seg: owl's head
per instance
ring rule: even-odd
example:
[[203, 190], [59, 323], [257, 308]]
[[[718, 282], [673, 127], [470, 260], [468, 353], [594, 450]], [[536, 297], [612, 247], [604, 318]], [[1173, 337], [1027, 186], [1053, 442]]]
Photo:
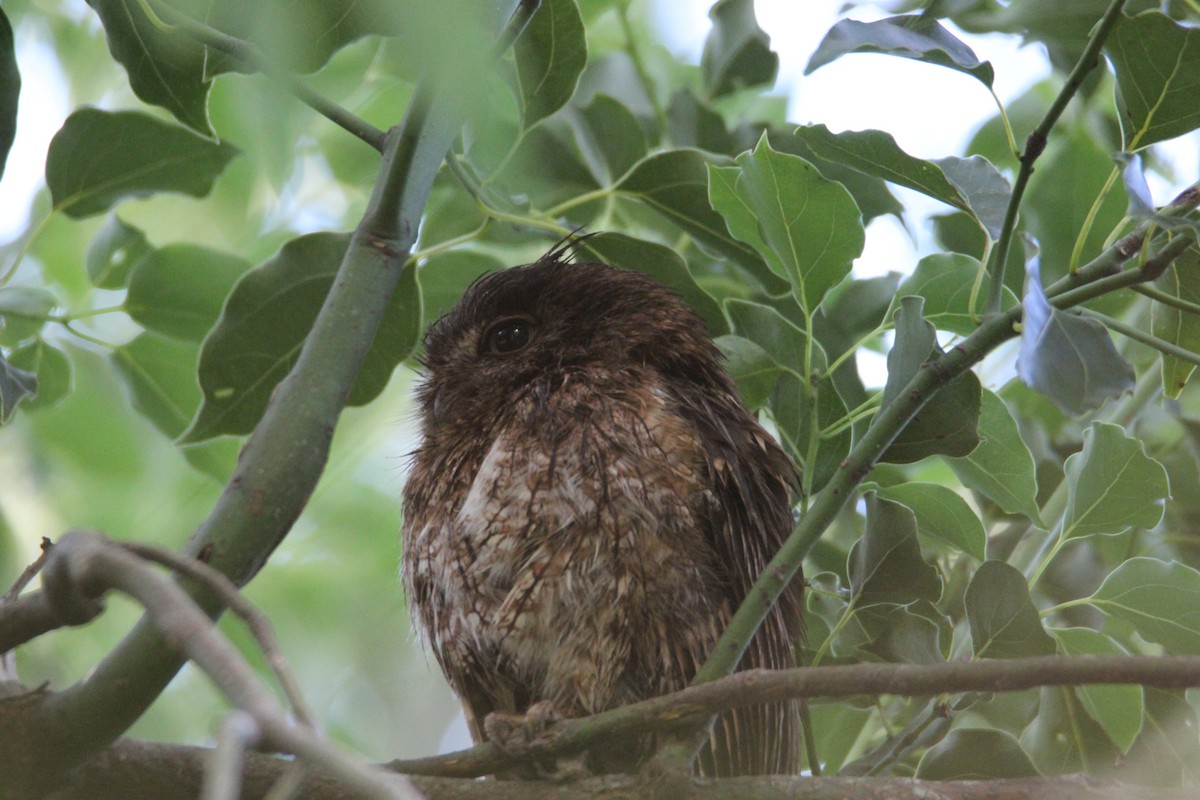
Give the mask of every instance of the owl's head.
[[652, 369], [665, 380], [715, 384], [712, 389], [725, 389], [727, 381], [704, 320], [673, 291], [641, 273], [596, 263], [571, 263], [562, 259], [560, 249], [534, 263], [487, 274], [477, 279], [451, 311], [431, 326], [425, 338], [426, 379], [419, 393], [427, 423], [435, 425], [460, 420], [478, 421], [535, 393], [545, 396], [569, 379], [628, 381]]

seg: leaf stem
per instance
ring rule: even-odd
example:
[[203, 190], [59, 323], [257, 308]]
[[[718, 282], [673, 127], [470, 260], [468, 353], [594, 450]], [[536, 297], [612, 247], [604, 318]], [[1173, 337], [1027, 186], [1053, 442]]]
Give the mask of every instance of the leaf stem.
[[1164, 353], [1200, 367], [1200, 356], [1190, 351], [1151, 334], [1146, 333], [1116, 319], [1090, 309], [1078, 309], [1079, 314], [1098, 320], [1110, 329], [1127, 337]]
[[1148, 298], [1186, 313], [1200, 315], [1200, 304], [1195, 303], [1169, 294], [1149, 285], [1133, 286], [1133, 290]]

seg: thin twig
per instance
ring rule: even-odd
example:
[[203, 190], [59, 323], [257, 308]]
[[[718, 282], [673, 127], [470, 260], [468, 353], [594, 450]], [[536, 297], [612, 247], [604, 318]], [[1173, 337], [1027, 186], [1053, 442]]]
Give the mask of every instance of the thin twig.
[[992, 254], [990, 265], [991, 279], [985, 310], [988, 314], [999, 313], [1003, 296], [1004, 276], [1009, 252], [1014, 234], [1018, 211], [1035, 163], [1045, 149], [1051, 131], [1068, 104], [1079, 90], [1087, 76], [1100, 62], [1101, 48], [1118, 19], [1126, 0], [1113, 0], [1090, 36], [1086, 47], [1061, 90], [1041, 121], [1026, 139], [1024, 152], [1020, 155], [1020, 165], [1010, 198], [998, 243]]

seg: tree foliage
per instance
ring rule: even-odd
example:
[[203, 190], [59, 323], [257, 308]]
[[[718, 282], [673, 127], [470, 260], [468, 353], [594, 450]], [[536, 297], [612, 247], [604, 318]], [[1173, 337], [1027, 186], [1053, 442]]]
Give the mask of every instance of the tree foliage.
[[[771, 89], [780, 63], [748, 0], [718, 0], [699, 65], [672, 56], [645, 22], [643, 3], [543, 0], [525, 24], [505, 23], [517, 3], [459, 0], [431, 12], [426, 2], [194, 2], [190, 0], [61, 0], [0, 10], [0, 165], [9, 153], [22, 95], [13, 28], [54, 49], [73, 109], [51, 141], [30, 228], [0, 256], [0, 575], [14, 577], [36, 554], [36, 540], [82, 526], [199, 555], [241, 585], [272, 559], [245, 592], [270, 616], [315, 713], [332, 737], [376, 759], [433, 753], [454, 710], [409, 637], [396, 581], [399, 469], [412, 438], [405, 415], [423, 327], [446, 311], [476, 275], [533, 258], [578, 231], [577, 255], [645, 272], [675, 289], [705, 317], [748, 404], [770, 423], [802, 475], [797, 529], [736, 617], [701, 680], [732, 672], [735, 652], [803, 561], [808, 588], [807, 639], [797, 650], [804, 666], [888, 663], [927, 665], [1042, 656], [1200, 655], [1200, 460], [1198, 176], [1176, 174], [1161, 145], [1200, 129], [1200, 15], [1194, 2], [915, 2], [871, 23], [843, 18], [825, 36], [806, 69], [871, 52], [961, 72], [986, 94], [1005, 65], [980, 60], [960, 32], [1014, 34], [1045, 49], [1056, 71], [999, 110], [960, 152], [929, 160], [907, 153], [887, 130], [842, 131], [792, 121]], [[1128, 683], [937, 695], [812, 698], [812, 749], [824, 774], [956, 779], [1085, 774], [1150, 786], [1200, 786], [1200, 718], [1187, 692]], [[140, 609], [121, 605], [77, 630], [31, 640], [16, 653], [22, 679], [72, 703], [96, 687], [74, 682], [100, 661], [100, 685], [139, 655], [163, 686], [174, 673], [167, 651], [136, 632], [111, 652]], [[134, 700], [101, 727], [96, 746], [126, 731], [172, 741], [204, 743], [226, 707], [190, 668], [145, 712]], [[877, 217], [907, 215], [898, 186], [945, 206], [933, 222], [936, 250], [884, 277], [861, 278], [852, 270]], [[865, 383], [855, 366], [866, 352], [886, 353], [886, 381]], [[249, 654], [254, 644], [238, 625], [220, 625]]]

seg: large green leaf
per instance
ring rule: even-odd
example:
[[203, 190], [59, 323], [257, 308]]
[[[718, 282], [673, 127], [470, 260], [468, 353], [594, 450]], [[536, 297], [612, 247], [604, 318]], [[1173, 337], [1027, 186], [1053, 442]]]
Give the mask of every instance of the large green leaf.
[[159, 192], [178, 192], [198, 197], [207, 194], [218, 176], [238, 151], [229, 144], [212, 142], [181, 128], [164, 123], [140, 112], [109, 112], [91, 108], [82, 108], [72, 113], [50, 143], [46, 165], [46, 179], [55, 209], [79, 219], [105, 211], [122, 199], [145, 196]]
[[559, 109], [570, 100], [587, 61], [587, 48], [582, 20], [575, 0], [543, 0], [514, 46], [517, 69], [518, 98], [523, 126], [527, 129]]
[[0, 8], [0, 176], [3, 176], [8, 155], [15, 138], [17, 119], [17, 113], [21, 82], [20, 72], [16, 61], [13, 34], [10, 21]]
[[246, 260], [230, 254], [191, 244], [172, 244], [150, 253], [139, 261], [129, 276], [129, 286], [124, 308], [131, 317], [150, 330], [175, 338], [199, 341], [206, 335], [219, 317], [225, 298], [236, 282], [251, 266]]
[[994, 238], [999, 236], [1010, 190], [1007, 182], [987, 160], [977, 156], [964, 159], [952, 158], [930, 161], [916, 158], [903, 151], [888, 132], [873, 130], [834, 134], [823, 125], [797, 127], [795, 135], [821, 157], [925, 194], [968, 213]]
[[981, 442], [969, 455], [947, 459], [947, 463], [965, 486], [979, 492], [998, 505], [1006, 513], [1022, 513], [1037, 525], [1042, 524], [1036, 498], [1037, 486], [1035, 463], [1027, 445], [1021, 437], [1017, 424], [1004, 401], [995, 393], [989, 390], [983, 390], [978, 431]]
[[12, 346], [35, 336], [42, 330], [49, 314], [57, 304], [57, 297], [48, 290], [40, 287], [8, 286], [0, 288], [0, 344]]
[[[966, 456], [979, 445], [978, 427], [981, 403], [981, 385], [973, 372], [968, 371], [938, 390], [901, 431], [880, 457], [881, 462], [908, 463], [932, 455]], [[925, 362], [942, 353], [936, 342], [934, 327], [922, 318], [923, 298], [908, 296], [901, 299], [895, 315], [895, 342], [888, 356], [888, 376], [884, 391], [883, 408], [894, 402]]]
[[1024, 319], [1017, 365], [1018, 374], [1027, 385], [1048, 397], [1068, 415], [1077, 415], [1096, 408], [1109, 398], [1117, 396], [1133, 386], [1134, 369], [1120, 356], [1104, 326], [1095, 319], [1077, 316], [1052, 307], [1046, 299], [1036, 258], [1028, 267]]
[[848, 53], [876, 53], [903, 57], [950, 68], [970, 75], [990, 87], [995, 76], [990, 62], [981, 62], [970, 47], [953, 35], [931, 15], [920, 14], [891, 17], [872, 22], [863, 22], [847, 19], [840, 20], [827, 32], [805, 69], [806, 75]]
[[873, 491], [866, 494], [867, 524], [863, 536], [851, 552], [848, 570], [856, 606], [864, 607], [879, 603], [904, 604], [922, 600], [936, 602], [941, 597], [942, 583], [937, 569], [923, 560], [917, 536], [918, 527], [915, 515], [907, 506], [884, 498]]
[[130, 270], [153, 249], [143, 232], [137, 228], [124, 222], [114, 213], [110, 213], [102, 227], [96, 232], [88, 246], [85, 256], [86, 271], [93, 284], [99, 288], [116, 289], [125, 287]]
[[1033, 605], [1024, 575], [1006, 562], [990, 560], [983, 563], [972, 578], [965, 595], [964, 604], [971, 632], [975, 657], [1012, 658], [1054, 654], [1056, 650], [1055, 642], [1046, 632], [1036, 609]]
[[111, 359], [128, 387], [134, 407], [168, 437], [175, 438], [186, 429], [201, 401], [201, 393], [196, 374], [196, 366], [199, 348], [195, 342], [180, 341], [149, 332], [144, 332], [112, 352]]
[[1200, 72], [1200, 30], [1181, 24], [1158, 12], [1148, 12], [1132, 17], [1121, 17], [1106, 43], [1106, 50], [1115, 68], [1124, 150], [1131, 151], [1179, 136], [1200, 127], [1200, 83], [1195, 78]]
[[18, 368], [12, 365], [0, 354], [0, 424], [6, 423], [12, 416], [17, 406], [23, 399], [35, 396], [37, 391], [37, 379], [35, 374]]
[[730, 163], [728, 158], [704, 153], [698, 150], [684, 148], [652, 154], [638, 162], [615, 188], [622, 194], [635, 199], [653, 209], [715, 254], [731, 259], [745, 267], [768, 289], [775, 293], [786, 290], [787, 284], [774, 275], [754, 249], [731, 236], [723, 218], [708, 202], [709, 182], [708, 167], [713, 164], [724, 165]]
[[[1200, 353], [1200, 315], [1183, 311], [1164, 303], [1155, 303], [1152, 308], [1152, 334], [1194, 353]], [[1193, 277], [1200, 273], [1200, 251], [1193, 247], [1184, 252], [1155, 283], [1155, 287], [1170, 296], [1191, 303], [1200, 303], [1200, 283]], [[1195, 370], [1194, 364], [1163, 352], [1161, 359], [1163, 390], [1168, 397], [1178, 397]]]
[[[183, 439], [194, 443], [223, 433], [238, 434], [248, 433], [259, 420], [276, 385], [292, 367], [333, 282], [349, 241], [348, 234], [316, 233], [294, 238], [269, 260], [246, 274], [232, 290], [216, 326], [205, 339], [201, 352], [199, 375], [204, 398], [199, 411]], [[408, 265], [368, 353], [348, 403], [359, 406], [373, 399], [385, 386], [395, 366], [412, 352], [420, 335], [420, 298], [415, 268]]]
[[939, 484], [919, 482], [908, 482], [876, 490], [879, 497], [902, 504], [911, 510], [915, 515], [918, 533], [921, 537], [934, 539], [968, 554], [982, 562], [986, 556], [986, 534], [981, 521], [962, 497], [947, 487]]
[[1127, 436], [1120, 426], [1097, 422], [1084, 432], [1082, 451], [1067, 458], [1065, 469], [1068, 491], [1068, 501], [1063, 523], [1063, 537], [1068, 538], [1098, 534], [1119, 534], [1132, 527], [1153, 528], [1161, 520], [1163, 512], [1162, 503], [1169, 493], [1167, 474], [1163, 466], [1145, 454], [1144, 444], [1138, 439]]
[[595, 94], [587, 105], [580, 108], [572, 118], [576, 141], [585, 160], [598, 182], [611, 184], [622, 176], [648, 152], [646, 134], [634, 114], [618, 100], [603, 94]]
[[778, 55], [771, 51], [769, 37], [758, 25], [752, 0], [718, 0], [708, 11], [713, 24], [705, 43], [700, 63], [705, 95], [709, 98], [715, 98], [743, 88], [774, 83], [779, 63]]
[[1170, 653], [1200, 655], [1200, 572], [1184, 564], [1165, 562], [1154, 558], [1136, 557], [1126, 561], [1110, 574], [1088, 601], [1105, 613], [1130, 623], [1143, 639], [1163, 645]]
[[1021, 734], [1020, 742], [1042, 774], [1058, 774], [1088, 771], [1090, 765], [1115, 763], [1120, 755], [1100, 725], [1092, 720], [1070, 687], [1044, 687], [1038, 692], [1039, 704], [1036, 715]]
[[733, 379], [737, 382], [743, 402], [752, 410], [756, 410], [766, 402], [779, 378], [784, 372], [764, 349], [751, 340], [735, 335], [718, 336], [714, 341], [725, 358], [725, 367]]
[[947, 736], [924, 754], [917, 768], [915, 778], [932, 781], [974, 781], [1039, 776], [1039, 772], [1014, 736], [1002, 730], [973, 728], [960, 728], [951, 731]]
[[709, 166], [709, 199], [736, 238], [752, 246], [777, 275], [790, 281], [793, 296], [808, 313], [814, 312], [829, 291], [849, 273], [853, 260], [861, 254], [865, 238], [858, 208], [843, 186], [827, 179], [804, 159], [773, 150], [764, 134], [753, 151], [738, 156], [735, 167]]
[[28, 399], [25, 407], [30, 410], [48, 408], [54, 405], [68, 394], [72, 387], [72, 375], [71, 364], [66, 354], [40, 339], [12, 350], [8, 359], [10, 366], [36, 375], [36, 395]]
[[[1098, 722], [1121, 752], [1127, 752], [1140, 732], [1143, 724], [1144, 702], [1143, 689], [1137, 685], [1110, 684], [1106, 685], [1090, 685], [1078, 687], [1076, 693], [1091, 717]], [[1102, 656], [1127, 655], [1127, 651], [1108, 636], [1087, 628], [1050, 629], [1063, 655], [1089, 655]]]

